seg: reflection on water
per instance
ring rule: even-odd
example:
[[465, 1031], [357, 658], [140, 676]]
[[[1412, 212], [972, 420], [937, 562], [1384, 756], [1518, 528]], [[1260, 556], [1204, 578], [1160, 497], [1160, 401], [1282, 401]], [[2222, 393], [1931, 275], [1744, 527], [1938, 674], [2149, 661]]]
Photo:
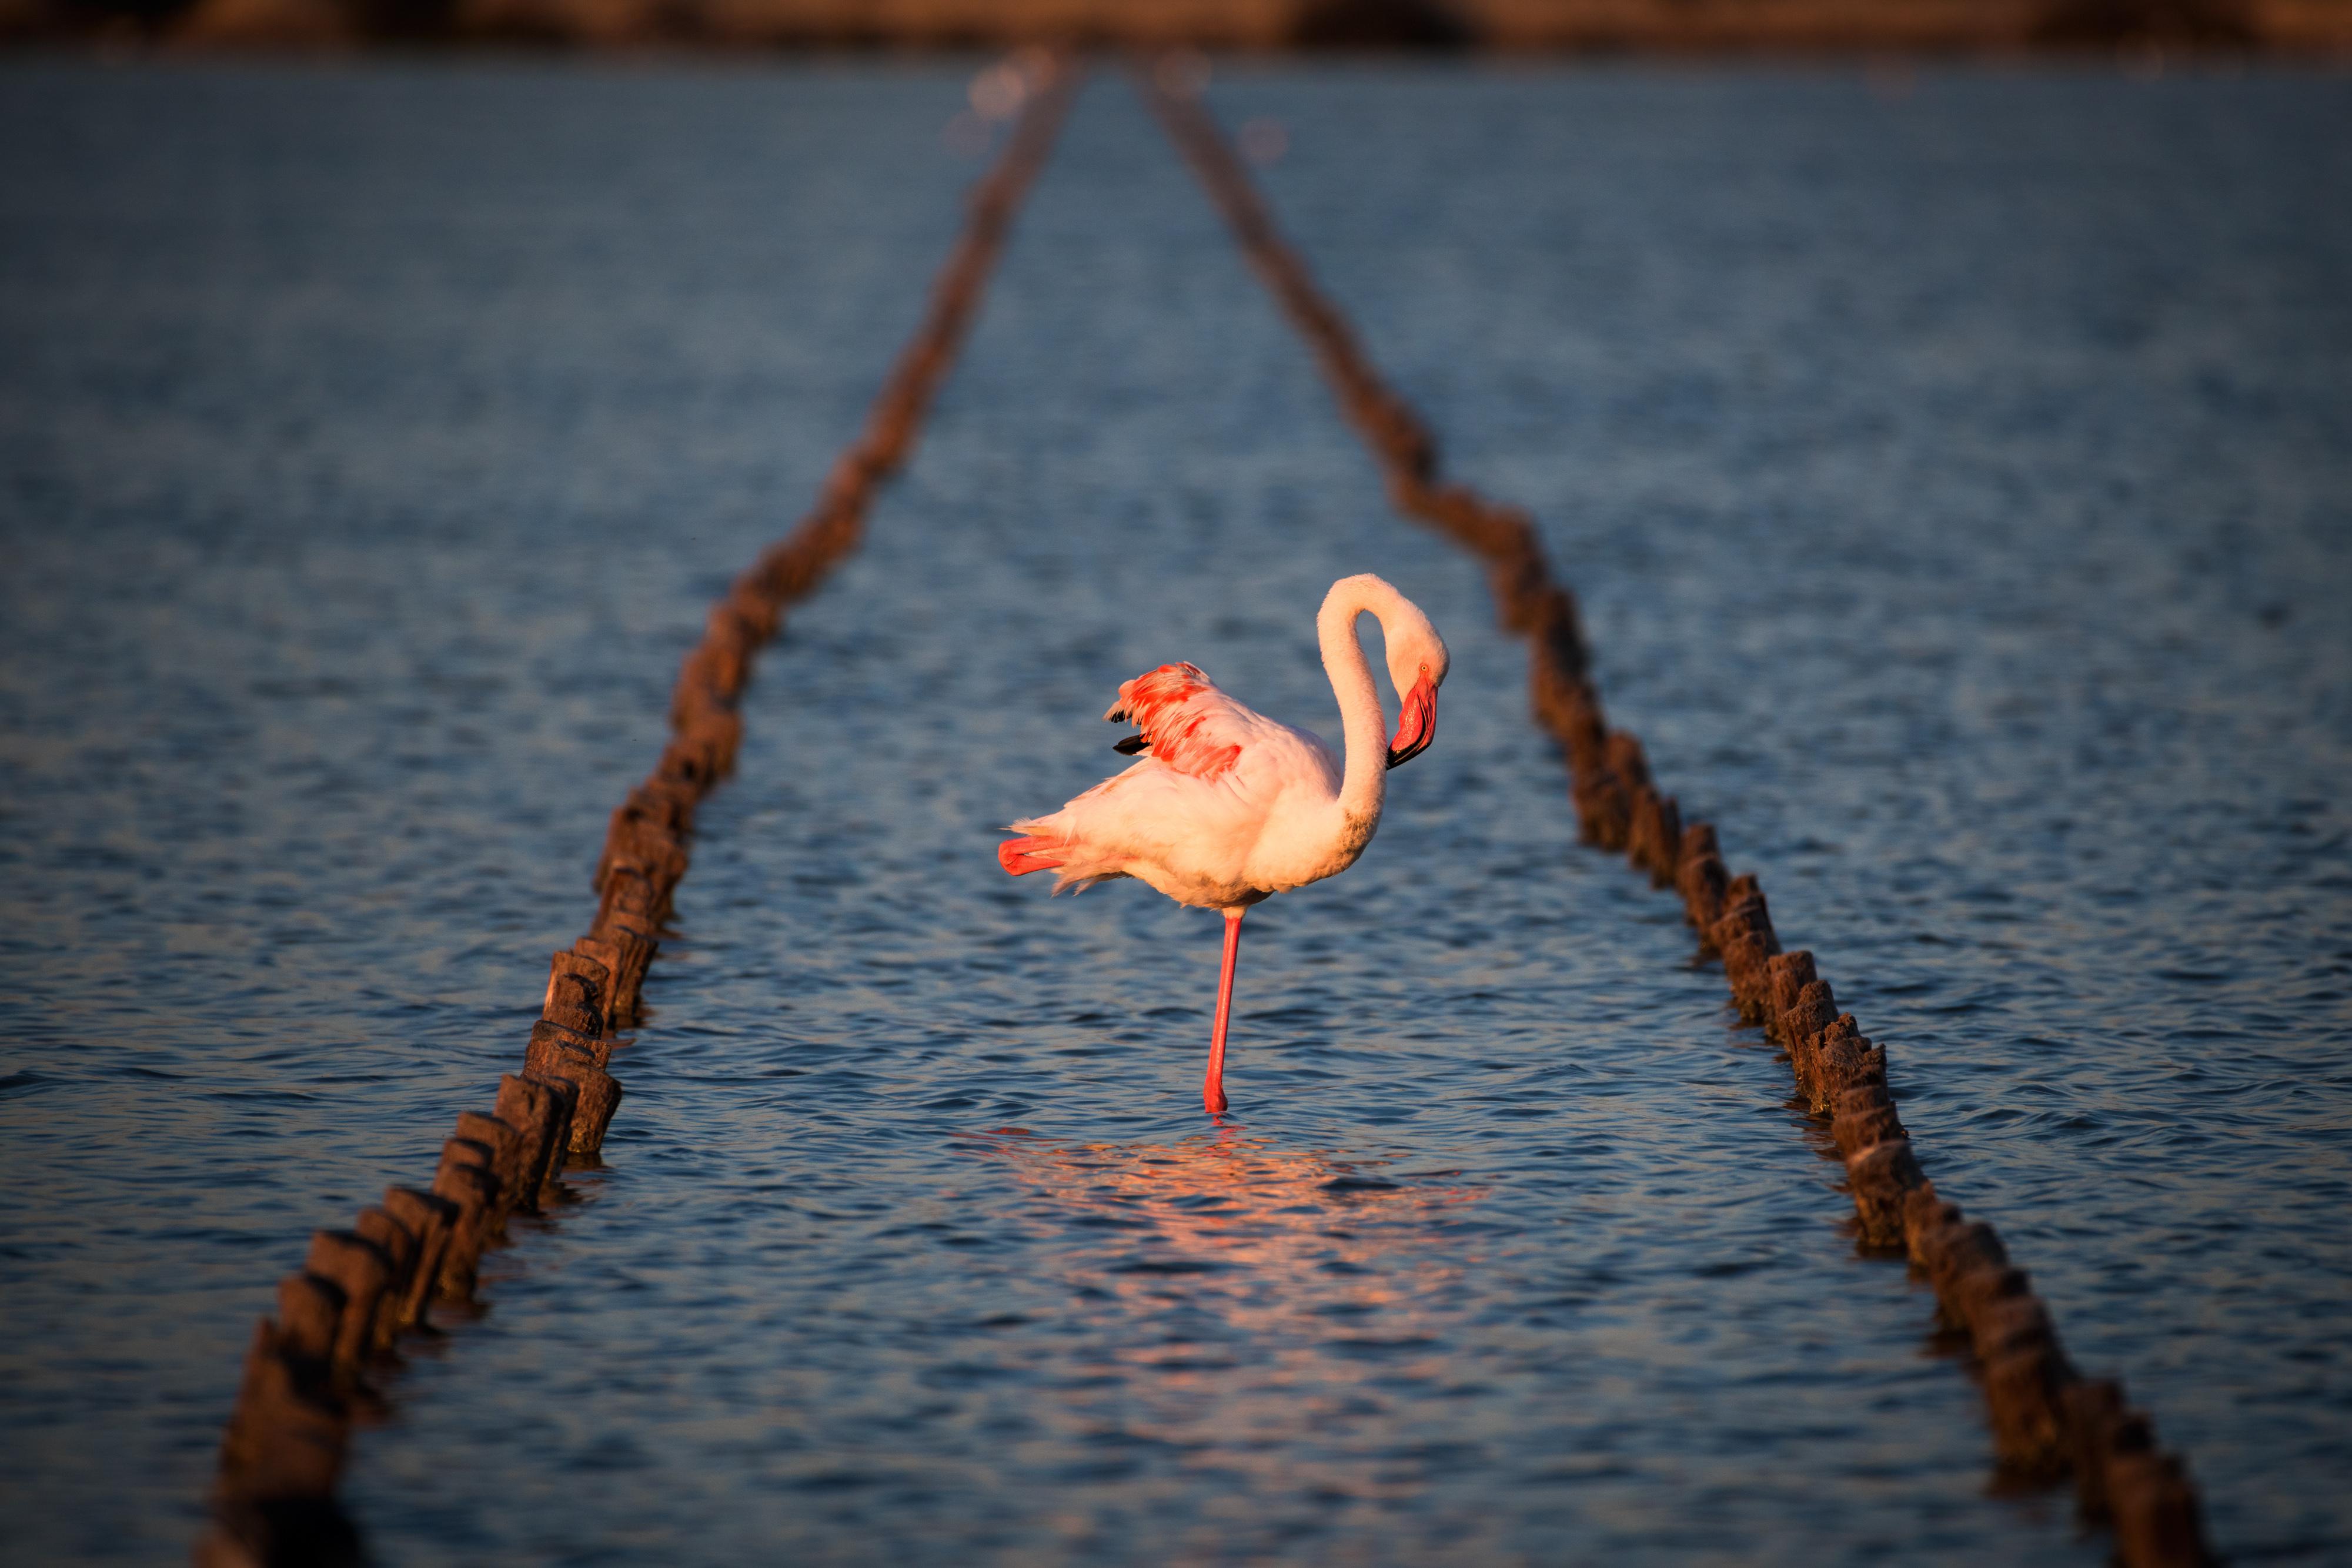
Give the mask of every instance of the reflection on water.
[[[1409, 1349], [1442, 1358], [1444, 1342], [1428, 1305], [1462, 1276], [1462, 1263], [1431, 1230], [1430, 1221], [1477, 1198], [1473, 1188], [1399, 1184], [1384, 1175], [1396, 1162], [1277, 1150], [1270, 1140], [1228, 1126], [1172, 1144], [1048, 1146], [1021, 1129], [1000, 1129], [975, 1142], [985, 1155], [1003, 1160], [1052, 1201], [1033, 1223], [1041, 1242], [1079, 1228], [1117, 1229], [1131, 1256], [1113, 1269], [1087, 1276], [1087, 1288], [1108, 1291], [1126, 1313], [1180, 1300], [1234, 1333], [1318, 1343], [1326, 1354]], [[1143, 1350], [1139, 1364], [1182, 1382], [1229, 1365], [1192, 1360], [1193, 1346], [1179, 1342]], [[1410, 1258], [1401, 1279], [1391, 1272], [1400, 1255]], [[1411, 1370], [1432, 1374], [1439, 1370], [1433, 1359]]]
[[[1459, 552], [1397, 521], [1307, 361], [1146, 118], [1115, 80], [1081, 101], [919, 454], [853, 562], [791, 621], [749, 695], [740, 774], [709, 805], [602, 1170], [488, 1270], [485, 1312], [410, 1355], [387, 1420], [358, 1439], [347, 1500], [382, 1562], [2097, 1562], [2063, 1496], [1985, 1497], [1988, 1444], [1964, 1370], [1920, 1351], [1930, 1304], [1899, 1266], [1858, 1260], [1769, 1050], [1729, 1020], [1668, 899], [1574, 843], [1561, 772], [1525, 717], [1524, 661]], [[1232, 124], [1257, 122], [1285, 220], [1470, 479], [1532, 507], [1584, 599], [1610, 698], [1889, 1052], [1932, 1175], [2000, 1222], [2086, 1366], [2121, 1371], [2196, 1463], [2225, 1551], [2289, 1562], [2352, 1557], [2347, 1118], [2352, 587], [2345, 546], [2352, 230], [2344, 80], [1919, 71], [1891, 94], [1861, 73], [1234, 68], [1213, 89]], [[254, 1318], [310, 1231], [429, 1171], [439, 1139], [516, 1056], [551, 950], [578, 932], [604, 816], [659, 749], [668, 683], [712, 596], [805, 504], [915, 318], [971, 173], [940, 131], [1002, 93], [969, 64], [762, 70], [90, 69], [24, 62], [0, 75], [0, 937], [11, 1009], [0, 1042], [0, 1453], [8, 1563], [181, 1556]], [[1102, 776], [1117, 682], [1181, 657], [1299, 723], [1328, 718], [1311, 615], [1333, 578], [1362, 570], [1406, 586], [1452, 646], [1446, 722], [1353, 871], [1253, 915], [1225, 1130], [1198, 1114], [1218, 923], [1129, 887], [1045, 902], [996, 869], [997, 823]]]

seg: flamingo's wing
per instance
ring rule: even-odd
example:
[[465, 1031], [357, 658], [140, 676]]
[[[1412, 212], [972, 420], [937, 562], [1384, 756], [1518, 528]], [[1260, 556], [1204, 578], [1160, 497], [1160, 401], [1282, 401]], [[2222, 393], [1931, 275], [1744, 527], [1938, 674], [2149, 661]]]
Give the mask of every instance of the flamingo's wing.
[[1117, 700], [1104, 716], [1108, 721], [1133, 723], [1152, 759], [1181, 773], [1210, 781], [1230, 771], [1265, 723], [1255, 713], [1220, 690], [1199, 667], [1184, 663], [1163, 665], [1121, 685]]
[[1053, 868], [1058, 892], [1119, 876], [1139, 876], [1179, 901], [1220, 906], [1248, 887], [1249, 862], [1279, 803], [1298, 788], [1327, 801], [1339, 789], [1339, 763], [1315, 737], [1264, 717], [1220, 690], [1195, 665], [1171, 664], [1127, 682], [1106, 718], [1133, 722], [1139, 730], [1142, 754], [1132, 766], [1083, 792], [1057, 812], [1012, 824], [1019, 837], [999, 845], [1000, 862], [1014, 875]]

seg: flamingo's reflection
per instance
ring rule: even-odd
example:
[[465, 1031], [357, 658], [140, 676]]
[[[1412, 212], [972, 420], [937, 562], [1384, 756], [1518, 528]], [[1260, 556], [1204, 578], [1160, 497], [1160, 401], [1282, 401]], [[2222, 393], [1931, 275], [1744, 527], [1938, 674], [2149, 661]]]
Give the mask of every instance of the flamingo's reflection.
[[1001, 1129], [971, 1140], [982, 1156], [1003, 1161], [1036, 1195], [1027, 1219], [1055, 1240], [1072, 1287], [1113, 1317], [1152, 1321], [1160, 1331], [1105, 1346], [1113, 1359], [1184, 1383], [1225, 1370], [1240, 1349], [1264, 1371], [1343, 1356], [1361, 1370], [1366, 1359], [1399, 1364], [1441, 1354], [1442, 1328], [1463, 1306], [1465, 1257], [1445, 1232], [1452, 1214], [1482, 1197], [1480, 1189], [1446, 1181], [1452, 1171], [1404, 1171], [1391, 1158], [1276, 1147], [1271, 1140], [1230, 1126], [1172, 1144], [1097, 1143], [1060, 1147], [1017, 1129]]

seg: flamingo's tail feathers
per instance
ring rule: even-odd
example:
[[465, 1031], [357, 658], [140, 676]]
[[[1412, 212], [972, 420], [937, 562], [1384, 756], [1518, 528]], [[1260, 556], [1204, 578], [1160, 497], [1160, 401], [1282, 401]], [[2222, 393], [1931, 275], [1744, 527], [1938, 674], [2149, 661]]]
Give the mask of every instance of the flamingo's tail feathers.
[[1060, 868], [1065, 854], [1062, 846], [1055, 841], [1040, 836], [1024, 836], [1001, 841], [998, 852], [1001, 864], [1009, 874], [1018, 876], [1042, 870]]
[[999, 847], [999, 861], [1008, 873], [1018, 877], [1041, 869], [1056, 873], [1053, 893], [1076, 892], [1097, 883], [1119, 878], [1129, 874], [1077, 838], [1055, 831], [1052, 819], [1024, 821], [1012, 824], [1009, 831], [1022, 836], [1002, 841]]

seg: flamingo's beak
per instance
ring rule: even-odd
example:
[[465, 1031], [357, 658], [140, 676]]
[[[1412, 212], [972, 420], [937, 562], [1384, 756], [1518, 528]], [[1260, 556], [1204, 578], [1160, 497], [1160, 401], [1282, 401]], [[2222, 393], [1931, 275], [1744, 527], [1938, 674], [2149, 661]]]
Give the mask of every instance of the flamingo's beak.
[[1387, 767], [1392, 768], [1418, 755], [1432, 743], [1435, 732], [1436, 687], [1425, 674], [1405, 698], [1398, 731], [1387, 752]]

